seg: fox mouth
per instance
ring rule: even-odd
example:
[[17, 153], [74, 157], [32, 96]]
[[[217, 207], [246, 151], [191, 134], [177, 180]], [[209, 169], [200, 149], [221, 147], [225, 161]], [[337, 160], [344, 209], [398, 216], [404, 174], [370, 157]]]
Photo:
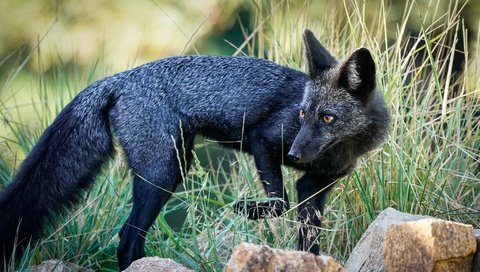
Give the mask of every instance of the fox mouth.
[[312, 162], [318, 158], [319, 158], [321, 154], [329, 150], [341, 141], [337, 140], [333, 139], [335, 140], [333, 140], [329, 142], [325, 145], [319, 148], [317, 152], [313, 154], [300, 157], [296, 162], [299, 163], [308, 163]]

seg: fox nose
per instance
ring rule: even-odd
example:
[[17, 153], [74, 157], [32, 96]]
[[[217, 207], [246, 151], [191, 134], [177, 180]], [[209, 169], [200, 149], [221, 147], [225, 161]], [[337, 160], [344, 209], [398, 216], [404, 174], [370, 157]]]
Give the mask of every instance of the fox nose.
[[290, 150], [292, 151], [289, 151], [288, 156], [292, 161], [298, 161], [300, 158], [299, 154], [294, 151]]

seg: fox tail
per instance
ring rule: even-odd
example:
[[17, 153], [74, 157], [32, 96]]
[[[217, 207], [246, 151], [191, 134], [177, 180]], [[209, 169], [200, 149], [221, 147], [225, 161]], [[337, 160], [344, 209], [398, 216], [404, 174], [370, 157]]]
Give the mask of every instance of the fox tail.
[[37, 143], [23, 162], [16, 175], [11, 182], [0, 194], [0, 267], [4, 266], [9, 263], [14, 252], [19, 252], [30, 242], [41, 235], [45, 224], [54, 222], [57, 215], [70, 208], [80, 200], [83, 191], [89, 188], [104, 163], [113, 154], [113, 144], [108, 119], [108, 111], [114, 104], [112, 86], [118, 85], [114, 78], [108, 78], [97, 82], [88, 87], [78, 95], [61, 112], [40, 138]]

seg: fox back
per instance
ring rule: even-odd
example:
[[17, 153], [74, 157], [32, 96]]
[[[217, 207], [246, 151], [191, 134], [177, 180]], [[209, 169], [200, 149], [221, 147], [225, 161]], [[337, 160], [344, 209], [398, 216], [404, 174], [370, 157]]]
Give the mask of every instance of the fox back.
[[[278, 114], [288, 109], [297, 109], [302, 99], [305, 86], [309, 79], [308, 75], [296, 70], [278, 65], [268, 60], [244, 57], [200, 56], [184, 56], [163, 59], [139, 67], [115, 76], [128, 78], [119, 92], [115, 94], [116, 98], [116, 104], [111, 115], [114, 120], [121, 118], [128, 118], [121, 112], [128, 112], [130, 116], [143, 113], [143, 108], [154, 107], [159, 119], [163, 119], [162, 110], [167, 108], [175, 114], [175, 120], [164, 120], [164, 124], [170, 123], [176, 126], [181, 122], [187, 132], [209, 136], [220, 141], [239, 141], [242, 137], [241, 133], [268, 119], [275, 118], [276, 125], [280, 128], [281, 124], [293, 120], [298, 123], [296, 115], [283, 121]], [[114, 126], [121, 123], [129, 123], [123, 121], [117, 122], [113, 121]]]

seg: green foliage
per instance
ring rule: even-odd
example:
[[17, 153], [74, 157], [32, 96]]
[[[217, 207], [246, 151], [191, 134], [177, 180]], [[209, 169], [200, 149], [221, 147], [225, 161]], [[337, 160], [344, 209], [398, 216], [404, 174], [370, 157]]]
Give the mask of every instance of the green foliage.
[[[356, 47], [363, 46], [370, 48], [376, 61], [378, 87], [385, 95], [392, 118], [390, 134], [384, 145], [361, 159], [355, 172], [337, 183], [328, 200], [320, 239], [322, 250], [344, 261], [362, 234], [378, 213], [389, 206], [410, 213], [430, 215], [480, 226], [480, 84], [479, 55], [480, 41], [470, 41], [460, 16], [462, 5], [453, 1], [443, 14], [434, 8], [424, 9], [415, 1], [409, 1], [401, 10], [382, 0], [372, 16], [366, 3], [345, 0], [342, 4], [293, 1], [252, 1], [253, 16], [251, 26], [243, 26], [246, 41], [238, 48], [237, 53], [247, 52], [252, 56], [266, 57], [282, 64], [300, 69], [302, 65], [302, 44], [300, 38], [304, 27], [312, 28], [322, 43], [336, 55], [344, 57]], [[295, 181], [300, 173], [288, 168], [283, 169], [285, 183], [293, 204], [287, 215], [277, 219], [250, 221], [233, 213], [230, 203], [239, 198], [264, 198], [252, 159], [243, 153], [219, 152], [217, 145], [207, 140], [197, 140], [194, 165], [183, 183], [166, 206], [147, 237], [147, 254], [171, 258], [195, 270], [221, 271], [233, 247], [241, 241], [265, 243], [277, 248], [294, 249], [296, 244]], [[85, 196], [80, 207], [65, 217], [61, 224], [49, 230], [50, 236], [43, 239], [24, 255], [24, 259], [16, 265], [21, 269], [46, 259], [57, 258], [97, 270], [117, 270], [115, 251], [118, 241], [117, 233], [130, 211], [131, 179], [119, 150], [119, 155], [105, 166], [92, 191]], [[81, 71], [62, 66], [57, 70], [46, 72], [41, 69], [35, 83], [41, 103], [35, 104], [34, 114], [39, 126], [27, 127], [14, 113], [25, 103], [17, 101], [12, 106], [0, 101], [3, 121], [12, 136], [2, 138], [0, 167], [0, 184], [6, 185], [18, 164], [17, 154], [27, 153], [44, 129], [59, 111], [83, 86], [106, 74], [102, 61], [96, 61], [88, 71]], [[454, 71], [454, 62], [459, 60], [454, 47], [461, 42], [473, 46], [461, 48], [465, 62], [460, 70]], [[410, 36], [407, 27], [413, 19], [420, 24], [417, 36]], [[399, 19], [392, 29], [391, 15]]]

